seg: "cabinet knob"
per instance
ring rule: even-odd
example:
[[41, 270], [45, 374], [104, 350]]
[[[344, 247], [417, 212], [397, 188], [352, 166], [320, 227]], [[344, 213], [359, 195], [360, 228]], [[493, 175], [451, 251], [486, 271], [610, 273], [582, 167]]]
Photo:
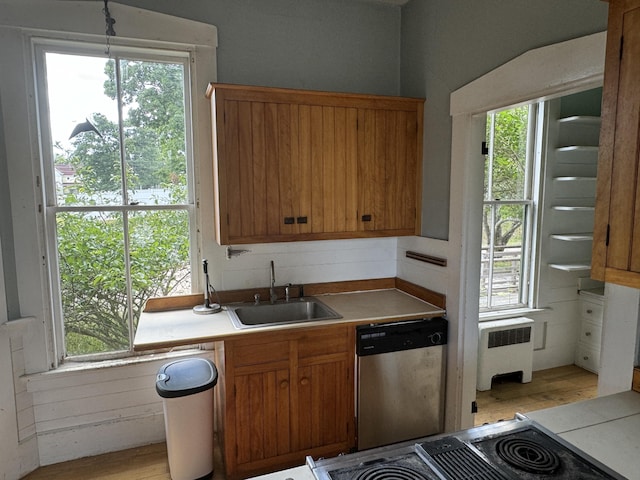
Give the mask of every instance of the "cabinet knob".
[[583, 359], [583, 360], [588, 361], [589, 359], [589, 357], [588, 356], [584, 356]]
[[309, 383], [309, 379], [305, 377], [304, 377], [300, 380], [300, 384], [304, 386], [308, 385]]
[[286, 389], [289, 385], [289, 382], [287, 380], [283, 380], [280, 384], [280, 388], [282, 389]]
[[592, 314], [593, 312], [593, 310], [592, 309], [588, 309], [585, 311], [589, 314]]
[[591, 336], [591, 332], [585, 332], [585, 336]]

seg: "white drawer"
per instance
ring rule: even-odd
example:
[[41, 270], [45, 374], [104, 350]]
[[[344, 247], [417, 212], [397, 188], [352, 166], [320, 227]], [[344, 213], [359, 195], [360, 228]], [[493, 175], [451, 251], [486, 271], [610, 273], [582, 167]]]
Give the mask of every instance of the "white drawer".
[[587, 301], [580, 299], [580, 303], [581, 317], [589, 321], [594, 322], [601, 324], [603, 317], [603, 305], [598, 303]]
[[581, 329], [579, 341], [580, 342], [593, 348], [597, 350], [600, 350], [601, 341], [602, 325], [594, 322], [583, 320], [581, 324]]
[[594, 373], [598, 373], [600, 361], [600, 355], [599, 351], [592, 348], [586, 345], [579, 343], [577, 348], [575, 360], [575, 364], [580, 367], [590, 371]]

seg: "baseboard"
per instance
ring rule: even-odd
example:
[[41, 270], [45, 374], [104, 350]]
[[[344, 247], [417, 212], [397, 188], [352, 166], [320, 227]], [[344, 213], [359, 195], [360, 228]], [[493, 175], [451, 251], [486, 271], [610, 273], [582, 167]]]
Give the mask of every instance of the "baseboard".
[[635, 367], [634, 369], [633, 376], [632, 389], [637, 392], [640, 392], [640, 367]]

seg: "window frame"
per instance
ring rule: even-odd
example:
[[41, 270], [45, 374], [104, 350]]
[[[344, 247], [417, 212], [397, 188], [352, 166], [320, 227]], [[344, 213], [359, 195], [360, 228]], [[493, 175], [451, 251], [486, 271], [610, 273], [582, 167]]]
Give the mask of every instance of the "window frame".
[[[543, 102], [533, 101], [492, 110], [487, 112], [486, 123], [493, 119], [495, 114], [527, 105], [529, 109], [527, 122], [526, 159], [524, 187], [522, 198], [506, 200], [489, 200], [483, 196], [481, 213], [487, 205], [493, 208], [503, 205], [521, 205], [525, 208], [523, 227], [523, 238], [521, 250], [521, 263], [518, 295], [519, 299], [518, 303], [512, 303], [499, 307], [493, 306], [483, 307], [479, 306], [480, 319], [497, 314], [504, 314], [510, 311], [516, 311], [535, 308], [535, 287], [537, 283], [535, 279], [539, 269], [537, 268], [539, 239], [537, 233], [537, 226], [539, 222], [539, 206], [542, 176], [541, 134], [544, 128], [544, 121], [543, 117], [544, 107]], [[493, 124], [491, 130], [491, 138], [487, 139], [489, 153], [484, 162], [493, 157]], [[489, 248], [492, 249], [494, 243], [490, 242]], [[480, 253], [480, 265], [482, 262], [482, 253]], [[488, 295], [488, 304], [492, 296]]]
[[[191, 286], [192, 291], [200, 290], [199, 261], [201, 256], [200, 221], [198, 207], [198, 185], [196, 181], [195, 136], [194, 116], [195, 100], [193, 95], [194, 75], [194, 49], [189, 47], [169, 49], [164, 46], [140, 46], [138, 42], [122, 42], [110, 45], [110, 55], [106, 54], [104, 44], [54, 38], [32, 37], [31, 41], [34, 61], [34, 74], [40, 145], [40, 166], [43, 178], [44, 222], [45, 238], [46, 266], [52, 322], [54, 355], [58, 364], [68, 361], [98, 361], [126, 357], [157, 352], [138, 353], [133, 350], [133, 341], [135, 334], [131, 309], [131, 277], [128, 267], [125, 271], [128, 288], [128, 301], [129, 348], [125, 350], [70, 356], [66, 356], [63, 310], [61, 301], [56, 230], [56, 214], [63, 212], [87, 212], [91, 211], [130, 212], [170, 210], [186, 211], [189, 219]], [[58, 206], [56, 200], [54, 157], [50, 132], [45, 59], [46, 53], [99, 56], [137, 60], [181, 63], [184, 69], [185, 123], [185, 144], [187, 176], [187, 198], [185, 204], [157, 205], [125, 205], [126, 193], [122, 204], [98, 206]]]

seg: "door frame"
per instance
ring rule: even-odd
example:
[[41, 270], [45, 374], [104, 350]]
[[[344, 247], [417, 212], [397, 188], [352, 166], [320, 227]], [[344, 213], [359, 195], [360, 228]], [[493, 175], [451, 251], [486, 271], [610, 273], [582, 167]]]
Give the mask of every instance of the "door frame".
[[484, 159], [480, 151], [480, 144], [484, 137], [486, 112], [500, 108], [548, 99], [602, 86], [604, 74], [606, 31], [528, 51], [452, 93], [450, 99], [450, 113], [452, 117], [452, 137], [449, 242], [449, 255], [450, 263], [447, 292], [458, 292], [457, 296], [451, 294], [447, 307], [447, 315], [450, 321], [450, 334], [455, 343], [450, 345], [448, 378], [456, 380], [448, 382], [447, 397], [456, 401], [449, 402], [445, 428], [449, 431], [472, 427], [474, 422], [472, 407], [476, 394], [479, 307], [478, 300], [480, 265], [482, 195], [483, 191]]

